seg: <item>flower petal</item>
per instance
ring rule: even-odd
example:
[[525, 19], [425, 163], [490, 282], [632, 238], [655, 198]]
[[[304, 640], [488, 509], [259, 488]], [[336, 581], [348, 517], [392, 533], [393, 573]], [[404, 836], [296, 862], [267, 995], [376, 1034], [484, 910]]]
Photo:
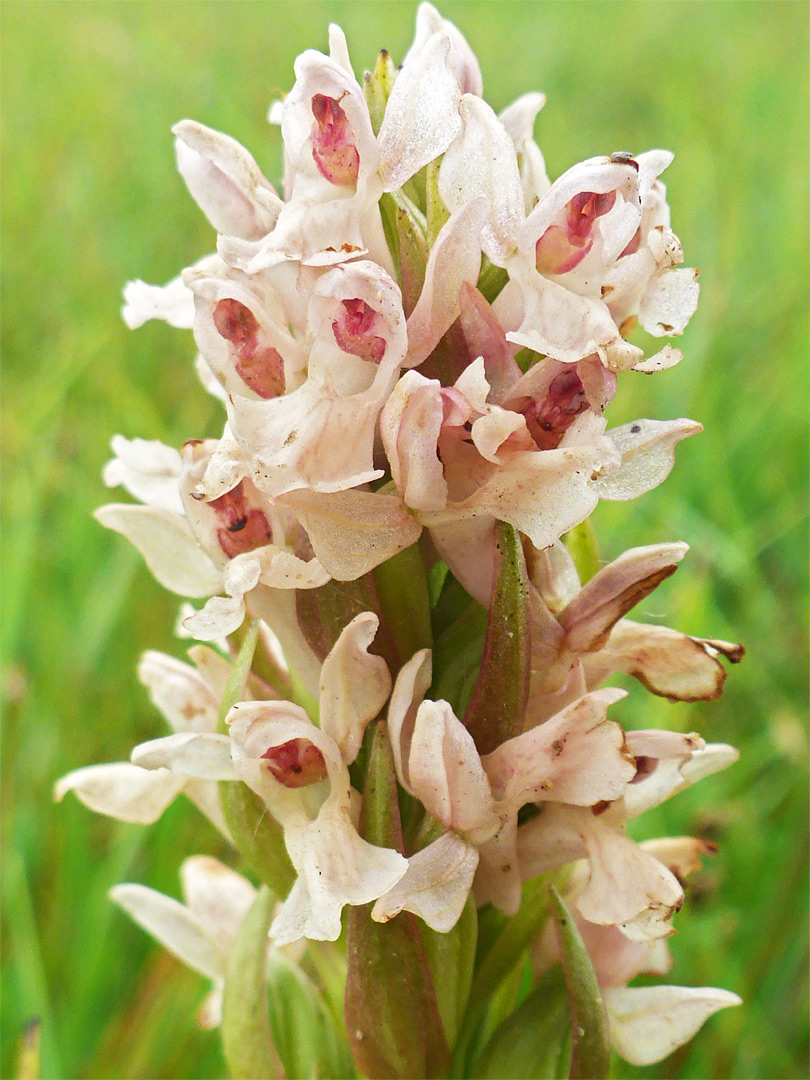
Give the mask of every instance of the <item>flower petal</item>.
[[721, 1009], [742, 1004], [742, 999], [729, 991], [707, 987], [698, 988], [669, 986], [630, 988], [611, 988], [604, 990], [603, 995], [608, 1012], [612, 1042], [619, 1055], [633, 1065], [642, 1066], [660, 1061], [693, 1037], [708, 1017]]
[[129, 440], [117, 434], [112, 440], [112, 447], [115, 457], [105, 466], [103, 476], [105, 484], [110, 487], [120, 485], [142, 502], [154, 507], [180, 514], [184, 511], [179, 489], [181, 470], [181, 460], [178, 451], [156, 440], [149, 441], [140, 439]]
[[112, 888], [109, 893], [111, 899], [125, 910], [130, 917], [179, 959], [193, 969], [210, 978], [216, 980], [224, 977], [227, 960], [225, 953], [209, 936], [202, 922], [186, 907], [175, 900], [157, 891], [138, 884], [125, 883]]
[[404, 910], [414, 913], [438, 933], [448, 933], [459, 919], [469, 894], [479, 859], [477, 849], [452, 832], [447, 832], [427, 847], [417, 852], [408, 859], [408, 870], [395, 886], [376, 901], [371, 914], [376, 922], [386, 922]]
[[193, 598], [206, 597], [220, 590], [222, 586], [221, 574], [197, 543], [185, 519], [171, 511], [125, 504], [109, 504], [97, 509], [94, 515], [101, 524], [125, 536], [143, 556], [150, 570], [162, 586], [177, 594]]
[[184, 732], [142, 743], [135, 747], [132, 754], [133, 764], [145, 769], [167, 769], [176, 775], [193, 777], [205, 780], [234, 780], [239, 778], [231, 762], [230, 741], [226, 735], [208, 732]]
[[595, 481], [593, 486], [599, 497], [611, 500], [627, 500], [635, 498], [658, 486], [669, 474], [674, 464], [674, 448], [679, 441], [703, 430], [702, 425], [691, 420], [658, 421], [643, 419], [606, 431], [606, 437], [610, 438], [621, 455], [621, 466], [614, 472]]
[[185, 787], [185, 778], [172, 776], [166, 769], [152, 772], [129, 763], [123, 762], [88, 766], [75, 770], [58, 780], [54, 788], [54, 799], [60, 802], [67, 792], [73, 791], [81, 802], [93, 810], [120, 820], [142, 824], [150, 824], [156, 821], [166, 808]]

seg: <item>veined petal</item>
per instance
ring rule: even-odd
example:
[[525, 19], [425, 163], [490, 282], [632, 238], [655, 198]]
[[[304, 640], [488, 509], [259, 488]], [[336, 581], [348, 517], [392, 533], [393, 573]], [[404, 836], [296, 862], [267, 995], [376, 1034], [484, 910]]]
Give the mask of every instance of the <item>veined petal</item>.
[[321, 729], [336, 741], [346, 764], [351, 763], [357, 756], [367, 724], [378, 715], [389, 696], [392, 684], [389, 669], [382, 657], [370, 654], [368, 650], [379, 628], [379, 619], [373, 612], [365, 612], [355, 617], [345, 628], [323, 663], [320, 681], [320, 713]]
[[210, 732], [184, 732], [149, 741], [136, 746], [132, 754], [133, 764], [145, 769], [167, 769], [176, 775], [208, 780], [238, 780], [238, 775], [231, 761], [230, 741], [226, 735]]
[[620, 1056], [633, 1065], [642, 1066], [660, 1061], [693, 1037], [708, 1017], [721, 1009], [742, 1004], [742, 999], [729, 991], [708, 987], [655, 986], [657, 987], [609, 988], [602, 991], [608, 1013], [612, 1043]]
[[179, 959], [193, 969], [210, 978], [215, 980], [224, 978], [227, 960], [225, 953], [209, 936], [201, 921], [186, 907], [177, 901], [154, 890], [138, 884], [126, 883], [113, 887], [109, 894], [111, 899], [122, 907], [130, 917]]
[[469, 894], [479, 859], [477, 849], [453, 832], [447, 832], [427, 847], [417, 852], [408, 859], [408, 870], [395, 886], [376, 901], [371, 914], [376, 922], [386, 922], [404, 910], [410, 911], [439, 933], [448, 933], [459, 919]]
[[176, 513], [151, 507], [122, 504], [109, 504], [96, 510], [94, 515], [101, 524], [125, 536], [139, 551], [159, 583], [171, 591], [192, 598], [206, 597], [220, 590], [222, 586], [221, 574], [197, 543], [185, 519]]
[[181, 471], [181, 459], [178, 451], [156, 440], [149, 441], [140, 439], [129, 440], [117, 434], [111, 444], [115, 457], [104, 467], [103, 480], [108, 487], [120, 485], [142, 502], [150, 506], [180, 514], [184, 511], [179, 490]]
[[659, 485], [669, 474], [674, 464], [674, 448], [679, 441], [703, 430], [702, 425], [694, 421], [686, 419], [659, 421], [643, 419], [606, 431], [606, 437], [612, 440], [621, 457], [621, 466], [608, 476], [601, 477], [594, 482], [594, 489], [600, 498], [615, 500], [627, 500], [635, 498]]
[[94, 811], [125, 821], [148, 825], [156, 821], [185, 786], [185, 778], [171, 775], [167, 769], [152, 772], [127, 762], [87, 766], [71, 772], [56, 782], [54, 789], [54, 799], [60, 802], [68, 791], [73, 791], [82, 803]]

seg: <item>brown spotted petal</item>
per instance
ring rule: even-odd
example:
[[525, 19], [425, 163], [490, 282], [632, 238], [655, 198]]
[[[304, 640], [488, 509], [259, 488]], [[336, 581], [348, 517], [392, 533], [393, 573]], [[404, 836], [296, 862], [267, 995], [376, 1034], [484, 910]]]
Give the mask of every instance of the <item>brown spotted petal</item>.
[[739, 662], [745, 653], [742, 645], [710, 639], [696, 638], [666, 627], [637, 623], [624, 618], [614, 626], [603, 649], [584, 658], [588, 685], [597, 685], [615, 671], [622, 671], [635, 677], [650, 691], [674, 701], [715, 700], [721, 696], [727, 672], [720, 661], [721, 656], [733, 663]]
[[675, 543], [629, 549], [613, 562], [598, 572], [577, 594], [560, 614], [559, 621], [565, 632], [565, 647], [573, 652], [586, 653], [602, 648], [607, 641], [612, 629], [619, 620], [649, 594], [664, 580], [673, 574], [688, 549], [687, 544]]
[[619, 797], [635, 773], [635, 765], [625, 747], [624, 733], [618, 724], [607, 720], [607, 711], [610, 705], [627, 695], [621, 690], [610, 688], [585, 696], [549, 720], [506, 742], [481, 760], [496, 798], [514, 814], [525, 803], [549, 800], [585, 806]]

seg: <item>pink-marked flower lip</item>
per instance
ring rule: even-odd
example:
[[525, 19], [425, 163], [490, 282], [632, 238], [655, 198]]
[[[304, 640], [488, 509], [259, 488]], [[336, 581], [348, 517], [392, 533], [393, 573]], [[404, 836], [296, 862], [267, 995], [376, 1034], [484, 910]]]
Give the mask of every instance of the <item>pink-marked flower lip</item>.
[[564, 223], [551, 225], [536, 242], [536, 264], [538, 273], [560, 275], [575, 269], [590, 251], [593, 244], [593, 227], [597, 219], [610, 211], [616, 200], [616, 190], [600, 194], [587, 191], [580, 192], [571, 199], [564, 209]]
[[556, 449], [565, 433], [579, 415], [590, 407], [581, 379], [575, 370], [567, 369], [558, 374], [550, 383], [545, 398], [538, 400], [533, 399], [520, 410], [525, 419], [529, 433], [540, 450]]
[[360, 163], [359, 153], [354, 141], [354, 134], [345, 112], [337, 100], [321, 93], [313, 95], [311, 107], [315, 121], [312, 128], [312, 156], [321, 174], [329, 181], [338, 186], [354, 186], [357, 181]]
[[323, 753], [307, 738], [294, 738], [282, 744], [270, 747], [261, 755], [266, 767], [277, 781], [288, 788], [299, 788], [313, 785], [327, 776], [327, 768]]
[[247, 306], [232, 298], [226, 298], [219, 301], [214, 308], [213, 319], [217, 332], [232, 345], [236, 355], [235, 370], [248, 388], [264, 399], [281, 396], [285, 389], [284, 361], [278, 350], [260, 343], [260, 326], [255, 316]]
[[216, 513], [221, 526], [217, 531], [217, 539], [224, 553], [229, 559], [272, 543], [272, 530], [263, 511], [249, 505], [244, 490], [244, 485], [240, 482], [236, 487], [208, 504]]
[[383, 357], [386, 347], [386, 339], [372, 334], [377, 318], [377, 312], [360, 298], [342, 300], [344, 314], [332, 323], [332, 328], [336, 342], [342, 350], [363, 360], [379, 364]]

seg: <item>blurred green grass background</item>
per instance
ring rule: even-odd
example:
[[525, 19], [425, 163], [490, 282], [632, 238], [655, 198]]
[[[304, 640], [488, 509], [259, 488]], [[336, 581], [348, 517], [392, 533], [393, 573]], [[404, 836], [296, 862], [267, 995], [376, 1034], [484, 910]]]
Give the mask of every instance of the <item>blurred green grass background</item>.
[[[50, 803], [54, 778], [85, 763], [125, 759], [134, 743], [163, 731], [134, 676], [136, 660], [146, 646], [183, 654], [172, 634], [177, 602], [157, 586], [127, 543], [94, 524], [91, 510], [108, 498], [99, 478], [113, 432], [177, 443], [218, 431], [218, 408], [195, 382], [191, 336], [156, 323], [130, 334], [119, 320], [120, 288], [131, 277], [161, 283], [213, 247], [213, 234], [174, 170], [170, 125], [186, 115], [229, 133], [247, 145], [271, 179], [280, 175], [280, 137], [264, 121], [268, 103], [293, 83], [292, 62], [305, 47], [324, 48], [330, 19], [345, 27], [357, 71], [372, 65], [380, 46], [401, 58], [411, 39], [415, 2], [52, 2], [5, 0], [2, 5], [4, 474], [3, 688], [5, 693], [2, 1077], [12, 1076], [15, 1044], [30, 1017], [42, 1019], [42, 1077], [217, 1077], [225, 1073], [215, 1037], [193, 1026], [204, 985], [163, 953], [105, 899], [118, 880], [137, 880], [177, 895], [177, 865], [188, 853], [220, 850], [217, 836], [182, 799], [150, 830], [100, 819], [70, 798], [59, 808]], [[637, 836], [690, 833], [719, 840], [721, 852], [697, 877], [677, 922], [675, 983], [726, 986], [745, 997], [745, 1006], [714, 1018], [696, 1040], [654, 1069], [616, 1068], [619, 1076], [771, 1078], [807, 1077], [807, 678], [806, 631], [808, 8], [804, 2], [547, 2], [444, 2], [480, 58], [488, 100], [497, 108], [532, 88], [548, 93], [536, 130], [552, 176], [592, 154], [666, 146], [677, 154], [665, 178], [688, 264], [702, 267], [703, 299], [684, 339], [685, 363], [660, 377], [625, 376], [610, 420], [688, 415], [707, 430], [679, 448], [676, 469], [665, 485], [634, 504], [602, 504], [594, 520], [606, 559], [633, 545], [684, 538], [693, 548], [680, 573], [645, 603], [645, 616], [694, 633], [746, 641], [750, 653], [718, 704], [673, 706], [634, 688], [621, 717], [630, 726], [670, 726], [741, 746], [741, 763], [643, 818]]]

